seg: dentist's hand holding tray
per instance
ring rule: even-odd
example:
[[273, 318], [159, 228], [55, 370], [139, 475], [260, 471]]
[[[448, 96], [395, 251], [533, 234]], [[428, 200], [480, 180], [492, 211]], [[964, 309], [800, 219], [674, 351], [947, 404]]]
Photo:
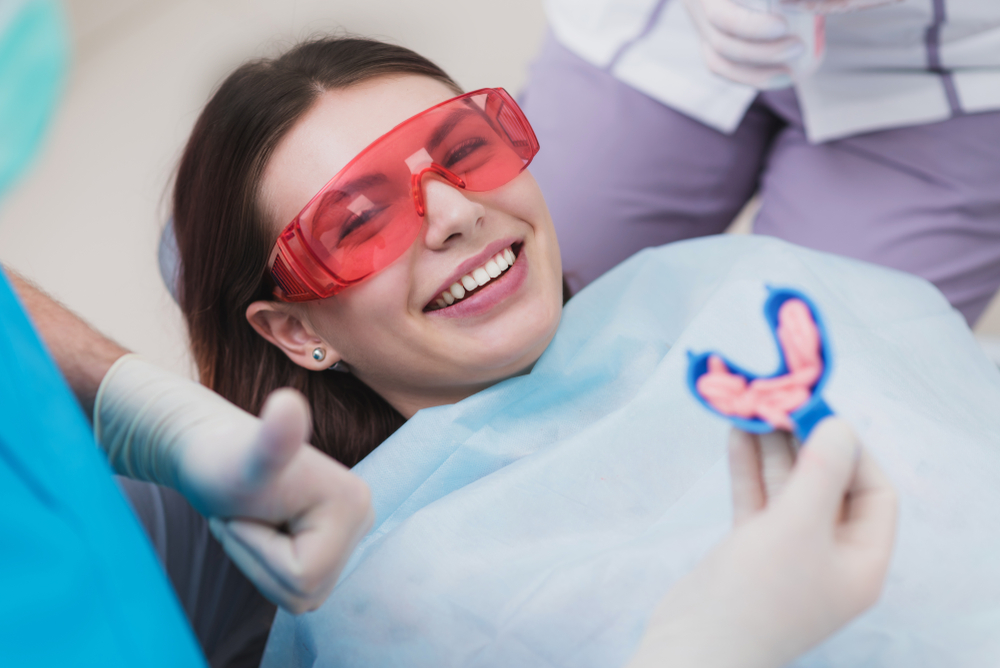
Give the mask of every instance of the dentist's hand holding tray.
[[[803, 293], [789, 289], [771, 289], [763, 310], [782, 355], [779, 369], [769, 377], [758, 377], [723, 358], [720, 351], [689, 355], [688, 384], [693, 393], [707, 408], [733, 421], [729, 455], [735, 531], [692, 572], [680, 581], [658, 606], [631, 666], [778, 666], [794, 659], [875, 602], [891, 557], [897, 501], [890, 483], [844, 421], [834, 418], [819, 394], [830, 371], [828, 341], [818, 310]], [[791, 431], [806, 440], [797, 462]]]

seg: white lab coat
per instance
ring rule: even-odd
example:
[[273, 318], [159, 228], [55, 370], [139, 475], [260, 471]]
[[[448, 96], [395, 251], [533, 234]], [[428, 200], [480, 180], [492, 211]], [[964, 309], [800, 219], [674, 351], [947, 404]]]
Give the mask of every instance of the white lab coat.
[[[891, 5], [826, 17], [827, 52], [819, 72], [795, 85], [807, 133], [811, 142], [821, 142], [876, 130], [940, 121], [958, 114], [1000, 110], [1000, 0], [905, 0]], [[579, 56], [653, 98], [726, 134], [736, 129], [758, 91], [710, 73], [701, 54], [699, 36], [681, 0], [545, 0], [546, 13], [557, 40]]]

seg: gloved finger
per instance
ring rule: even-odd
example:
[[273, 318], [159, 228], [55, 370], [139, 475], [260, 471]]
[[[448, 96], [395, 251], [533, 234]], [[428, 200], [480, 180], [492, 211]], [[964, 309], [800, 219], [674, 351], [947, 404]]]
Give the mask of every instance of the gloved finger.
[[704, 41], [722, 57], [738, 65], [750, 65], [758, 67], [778, 66], [787, 64], [805, 54], [805, 46], [798, 37], [788, 36], [773, 40], [763, 41], [754, 41], [734, 36], [711, 26], [703, 32]]
[[780, 14], [764, 12], [749, 8], [731, 0], [701, 0], [705, 18], [709, 24], [719, 31], [742, 40], [766, 42], [788, 36], [790, 32], [789, 24]]
[[246, 467], [247, 482], [253, 486], [262, 486], [285, 467], [308, 439], [311, 431], [311, 418], [307, 401], [300, 393], [290, 388], [283, 388], [273, 392], [267, 399], [261, 411], [261, 426], [259, 434], [251, 445], [251, 450]]
[[306, 505], [298, 515], [289, 517], [287, 534], [268, 524], [245, 520], [230, 520], [219, 527], [220, 541], [241, 570], [254, 582], [269, 599], [296, 614], [318, 607], [332, 590], [339, 574], [354, 548], [373, 523], [374, 515], [367, 485], [344, 469], [337, 475], [325, 477], [329, 482], [323, 501]]
[[774, 431], [759, 436], [761, 465], [761, 473], [765, 494], [765, 503], [773, 502], [779, 495], [784, 488], [791, 474], [796, 456], [794, 447], [789, 434], [783, 431]]
[[756, 436], [735, 428], [730, 431], [728, 451], [730, 474], [732, 490], [734, 526], [739, 526], [762, 510], [766, 504], [766, 496], [762, 479], [759, 447]]
[[853, 481], [860, 454], [860, 444], [855, 434], [845, 421], [837, 418], [827, 418], [816, 426], [798, 454], [797, 461], [783, 493], [776, 504], [806, 524], [835, 527], [839, 519], [845, 496]]
[[759, 67], [748, 65], [740, 65], [724, 58], [707, 44], [703, 42], [702, 49], [706, 63], [710, 71], [732, 81], [748, 85], [762, 90], [784, 88], [790, 86], [792, 82], [789, 68], [782, 66], [771, 66]]
[[890, 481], [871, 455], [862, 448], [856, 474], [847, 493], [846, 510], [839, 537], [849, 543], [874, 549], [891, 550], [898, 509], [898, 501], [896, 492]]
[[847, 497], [844, 520], [835, 533], [835, 539], [849, 565], [849, 578], [857, 596], [855, 603], [857, 611], [863, 610], [875, 603], [882, 589], [890, 564], [895, 540], [898, 502], [895, 490], [869, 453], [862, 449], [857, 471]]
[[299, 614], [317, 608], [326, 598], [336, 581], [336, 573], [328, 572], [329, 578], [312, 578], [296, 553], [293, 538], [268, 525], [246, 520], [224, 520], [212, 517], [209, 524], [213, 534], [236, 565], [268, 600], [294, 614]]

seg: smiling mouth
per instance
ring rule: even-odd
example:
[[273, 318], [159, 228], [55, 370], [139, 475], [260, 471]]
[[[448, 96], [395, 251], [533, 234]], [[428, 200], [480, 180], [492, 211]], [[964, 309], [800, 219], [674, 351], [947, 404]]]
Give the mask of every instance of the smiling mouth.
[[496, 254], [479, 267], [464, 275], [425, 307], [423, 311], [428, 312], [445, 309], [466, 299], [479, 292], [505, 273], [516, 262], [521, 247], [521, 243], [515, 243]]

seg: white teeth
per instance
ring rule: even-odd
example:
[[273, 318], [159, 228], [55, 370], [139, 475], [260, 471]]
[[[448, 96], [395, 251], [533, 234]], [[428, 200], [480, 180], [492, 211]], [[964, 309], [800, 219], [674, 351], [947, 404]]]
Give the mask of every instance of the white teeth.
[[493, 279], [498, 277], [505, 271], [514, 264], [515, 257], [512, 251], [508, 248], [492, 257], [481, 267], [464, 276], [439, 295], [432, 303], [432, 310], [445, 308], [463, 299], [468, 293], [488, 283]]

